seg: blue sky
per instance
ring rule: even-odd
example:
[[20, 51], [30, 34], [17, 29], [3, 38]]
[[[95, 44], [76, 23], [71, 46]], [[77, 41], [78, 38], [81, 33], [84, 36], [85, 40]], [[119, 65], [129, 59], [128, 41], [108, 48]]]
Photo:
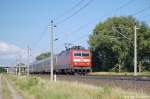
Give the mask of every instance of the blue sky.
[[[17, 56], [16, 53], [20, 54], [22, 57], [22, 62], [26, 57], [26, 48], [28, 44], [31, 47], [33, 56], [38, 54], [42, 52], [48, 51], [50, 47], [49, 41], [50, 35], [47, 28], [44, 33], [42, 33], [49, 23], [50, 21], [63, 13], [67, 11], [82, 0], [0, 0], [0, 55], [0, 64], [14, 64]], [[89, 33], [91, 34], [94, 27], [98, 22], [102, 22], [109, 17], [118, 16], [125, 16], [132, 15], [137, 12], [145, 8], [150, 6], [150, 0], [93, 0], [88, 6], [83, 9], [78, 13], [69, 19], [65, 21], [58, 24], [56, 28], [54, 28], [55, 38], [57, 38], [60, 40], [55, 41], [55, 53], [59, 53], [60, 51], [64, 49], [64, 43], [71, 43], [75, 45], [81, 45], [87, 48], [88, 46], [87, 42]], [[146, 10], [134, 16], [138, 19], [146, 22], [150, 26], [150, 9], [146, 9]], [[65, 18], [69, 16], [86, 4], [90, 0], [83, 0], [81, 4], [76, 8], [71, 11], [58, 19], [59, 20], [54, 20], [54, 23], [57, 23]], [[128, 2], [130, 3], [124, 6], [116, 11], [113, 10]], [[41, 34], [43, 35], [41, 40], [39, 41]]]

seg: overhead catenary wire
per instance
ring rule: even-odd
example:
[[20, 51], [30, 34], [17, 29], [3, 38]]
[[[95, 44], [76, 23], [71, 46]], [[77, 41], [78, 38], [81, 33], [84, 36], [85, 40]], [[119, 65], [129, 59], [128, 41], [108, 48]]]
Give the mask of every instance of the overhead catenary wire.
[[[125, 7], [134, 2], [136, 0], [130, 0], [128, 1], [116, 8], [104, 14], [104, 15], [97, 19], [91, 21], [83, 25], [82, 25], [78, 28], [72, 32], [66, 33], [65, 37], [66, 35], [67, 37], [71, 34], [75, 34], [75, 32], [77, 32], [85, 28], [89, 25], [90, 25], [97, 20], [101, 19], [115, 12], [120, 10]], [[63, 44], [60, 45], [63, 46]], [[58, 38], [59, 38], [59, 37], [58, 36]]]
[[95, 1], [93, 0], [89, 0], [86, 4], [81, 7], [72, 14], [70, 16], [66, 17], [63, 19], [55, 23], [57, 24], [61, 24], [66, 21], [68, 20], [77, 14], [82, 10], [88, 6], [88, 5], [92, 3], [92, 1]]
[[[67, 17], [60, 21], [57, 22], [56, 24], [62, 23], [63, 22], [69, 19], [81, 11], [82, 9], [86, 8], [93, 0], [89, 0], [86, 4], [77, 10], [77, 11], [75, 11], [73, 14]], [[43, 38], [44, 34], [47, 29], [47, 27], [48, 25], [46, 26], [46, 28], [44, 28], [44, 31], [41, 33], [40, 38], [36, 42], [34, 45], [37, 46], [40, 40]], [[82, 0], [76, 4], [74, 7], [72, 7], [71, 9], [63, 13], [62, 16], [67, 12], [71, 11], [76, 8], [76, 7], [79, 6], [84, 0]], [[125, 6], [132, 2], [130, 2], [135, 0], [130, 0], [128, 2], [117, 8], [117, 9], [115, 9], [115, 11], [119, 10]], [[79, 31], [80, 29], [84, 28], [84, 26], [79, 27], [78, 29], [74, 31], [75, 32], [75, 31]], [[107, 14], [110, 14], [110, 12], [101, 17], [104, 17], [107, 16]], [[59, 17], [56, 17], [55, 20], [58, 19]], [[88, 26], [92, 22], [88, 23]], [[111, 13], [113, 13], [111, 12]], [[87, 26], [87, 25], [86, 25]], [[68, 34], [69, 34], [69, 33]]]
[[[131, 15], [134, 16], [138, 15], [150, 9], [150, 6], [146, 7], [138, 11]], [[76, 42], [81, 44], [82, 42], [86, 42], [84, 41], [78, 41], [80, 42]], [[126, 38], [123, 34], [122, 36], [124, 36]], [[119, 32], [119, 34], [120, 34], [120, 33]]]
[[137, 16], [137, 15], [142, 13], [150, 9], [150, 6], [149, 6], [147, 7], [146, 7], [132, 14], [132, 16]]
[[[58, 20], [59, 18], [64, 16], [68, 13], [72, 11], [76, 8], [83, 3], [84, 0], [80, 0], [77, 4], [63, 13], [55, 18], [54, 19], [54, 20]], [[48, 26], [48, 25], [50, 22], [45, 26], [45, 27], [43, 31], [41, 33], [39, 37], [34, 44], [34, 49], [35, 49], [44, 36], [47, 30]]]
[[[138, 16], [137, 15], [146, 11], [150, 9], [150, 6], [146, 7], [130, 15], [134, 16]], [[135, 1], [133, 0], [129, 0], [129, 1], [116, 9], [114, 11], [117, 11], [129, 4], [131, 4], [131, 2]], [[77, 29], [74, 31], [76, 32], [79, 31], [87, 26], [93, 22], [88, 22], [90, 23], [85, 24], [87, 25], [81, 26]], [[113, 13], [113, 11], [111, 12], [107, 13], [103, 16], [101, 18], [106, 16], [112, 13]], [[81, 43], [85, 41], [80, 41], [79, 39], [79, 43]], [[74, 33], [75, 32], [70, 32], [70, 33]], [[68, 38], [68, 35], [67, 36]], [[77, 41], [77, 43], [78, 43], [78, 42]]]
[[69, 13], [75, 9], [83, 3], [83, 1], [84, 1], [86, 0], [81, 0], [71, 8], [62, 13], [53, 19], [54, 21], [59, 19], [65, 16]]
[[35, 49], [44, 36], [47, 30], [48, 26], [47, 24], [44, 29], [41, 33], [39, 37], [34, 44], [33, 51]]
[[[118, 11], [132, 3], [134, 0], [130, 0], [120, 6], [106, 13], [99, 18], [91, 21], [85, 24], [80, 26], [75, 30], [74, 31], [65, 33], [66, 35], [64, 36], [69, 36], [69, 35], [79, 31], [85, 28], [89, 25], [90, 25], [95, 22], [95, 21], [103, 18], [106, 17], [111, 14]], [[59, 38], [59, 37], [58, 36], [58, 38]]]
[[[117, 9], [112, 10], [112, 12], [111, 11], [109, 13], [107, 13], [100, 18], [106, 17], [105, 16], [108, 16], [109, 14], [112, 14], [114, 11], [117, 11], [125, 7], [128, 5], [131, 4], [131, 2], [133, 2], [134, 0], [130, 0], [128, 2], [119, 7]], [[85, 28], [86, 26], [94, 22], [89, 22], [86, 25], [81, 26], [79, 28], [75, 30], [77, 32], [77, 31], [80, 31], [81, 29]], [[66, 20], [62, 20], [62, 22], [65, 21], [69, 19], [66, 19], [67, 17], [65, 18]], [[138, 13], [140, 13], [145, 10], [143, 10], [139, 12]], [[72, 32], [69, 33], [68, 34], [72, 34]], [[137, 15], [137, 13], [134, 14]], [[70, 19], [72, 16], [70, 16]], [[74, 16], [74, 15], [73, 16]], [[69, 17], [69, 16], [68, 16]]]

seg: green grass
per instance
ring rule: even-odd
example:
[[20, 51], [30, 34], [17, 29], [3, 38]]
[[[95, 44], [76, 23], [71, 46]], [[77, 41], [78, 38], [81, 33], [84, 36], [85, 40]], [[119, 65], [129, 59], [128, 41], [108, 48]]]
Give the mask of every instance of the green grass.
[[[133, 76], [135, 74], [132, 72], [120, 72], [122, 73], [114, 72], [91, 72], [93, 73], [89, 73], [89, 75], [104, 75], [108, 76], [106, 75], [111, 76], [120, 76], [118, 75], [123, 76]], [[150, 76], [150, 72], [140, 72], [142, 73], [137, 73], [137, 76]]]
[[128, 99], [128, 97], [137, 97], [135, 98], [144, 97], [148, 97], [147, 95], [140, 93], [141, 94], [132, 92], [126, 92], [120, 89], [116, 88], [112, 88], [108, 86], [102, 87], [97, 87], [89, 85], [83, 84], [76, 82], [68, 82], [62, 81], [52, 82], [48, 80], [46, 80], [36, 77], [28, 77], [24, 76], [20, 77], [13, 76], [9, 76], [9, 79], [11, 79], [19, 90], [26, 96], [26, 99]]
[[11, 99], [11, 94], [9, 90], [5, 79], [3, 77], [2, 84], [2, 91], [3, 99]]
[[142, 72], [138, 73], [138, 75], [145, 76], [150, 76], [150, 72]]

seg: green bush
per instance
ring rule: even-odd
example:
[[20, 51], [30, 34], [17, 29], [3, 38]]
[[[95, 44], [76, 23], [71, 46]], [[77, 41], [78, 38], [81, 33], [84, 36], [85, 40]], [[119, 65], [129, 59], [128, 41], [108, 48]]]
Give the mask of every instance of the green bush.
[[0, 69], [0, 73], [5, 73], [6, 71], [6, 69], [2, 68], [1, 66]]

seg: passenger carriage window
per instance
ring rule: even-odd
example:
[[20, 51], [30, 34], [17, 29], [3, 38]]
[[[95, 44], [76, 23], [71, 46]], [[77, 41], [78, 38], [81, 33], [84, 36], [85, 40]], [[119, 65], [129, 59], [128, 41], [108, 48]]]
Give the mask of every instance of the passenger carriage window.
[[82, 53], [82, 56], [89, 56], [89, 53]]
[[74, 56], [81, 56], [81, 53], [74, 53]]

